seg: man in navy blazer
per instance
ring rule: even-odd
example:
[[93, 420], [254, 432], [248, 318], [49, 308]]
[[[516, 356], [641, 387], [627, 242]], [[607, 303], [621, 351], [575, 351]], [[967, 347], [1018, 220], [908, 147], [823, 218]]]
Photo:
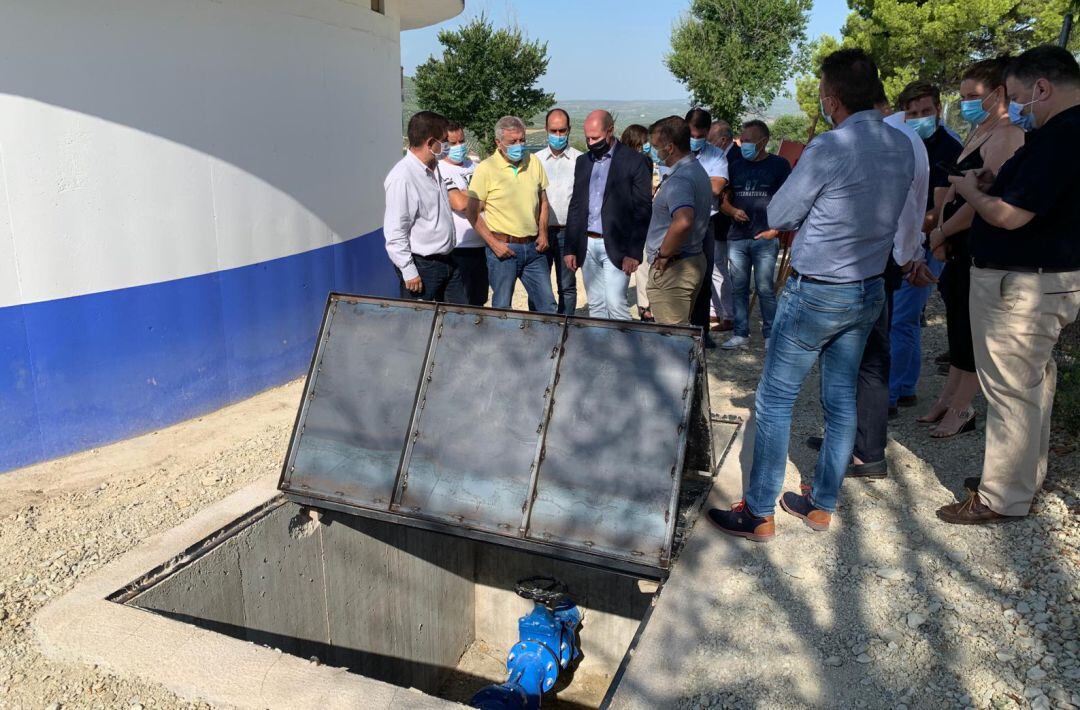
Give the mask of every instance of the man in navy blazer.
[[607, 111], [597, 110], [589, 114], [583, 127], [589, 150], [576, 159], [574, 186], [567, 215], [565, 263], [571, 271], [582, 268], [590, 317], [629, 320], [631, 316], [627, 300], [627, 291], [630, 277], [641, 265], [652, 206], [652, 170], [647, 158], [640, 152], [627, 148], [614, 138], [614, 120]]

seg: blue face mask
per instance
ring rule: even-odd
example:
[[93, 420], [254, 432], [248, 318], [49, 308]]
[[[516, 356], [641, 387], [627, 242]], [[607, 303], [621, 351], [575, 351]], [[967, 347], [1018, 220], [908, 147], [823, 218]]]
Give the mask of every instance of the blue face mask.
[[691, 151], [696, 153], [703, 149], [706, 143], [706, 138], [693, 138], [693, 136], [690, 140], [690, 145]]
[[653, 162], [659, 165], [664, 163], [659, 154], [655, 147], [650, 146], [649, 152]]
[[989, 113], [983, 106], [984, 99], [961, 100], [960, 110], [961, 115], [965, 120], [973, 124], [977, 125], [985, 121]]
[[514, 144], [506, 147], [506, 155], [509, 161], [515, 163], [519, 162], [524, 156], [525, 148], [524, 144]]
[[907, 119], [906, 122], [923, 140], [927, 140], [934, 134], [937, 129], [937, 120], [936, 116], [928, 116], [911, 119]]
[[454, 163], [459, 164], [463, 162], [467, 155], [467, 145], [463, 143], [457, 145], [451, 146], [448, 152], [449, 159]]
[[1009, 118], [1012, 123], [1026, 132], [1036, 129], [1034, 113], [1030, 112], [1026, 114], [1022, 113], [1025, 108], [1037, 102], [1034, 98], [1035, 87], [1033, 87], [1031, 100], [1024, 104], [1014, 101], [1010, 101], [1008, 112]]
[[758, 155], [758, 149], [756, 144], [752, 143], [743, 143], [740, 147], [740, 151], [744, 159], [748, 160], [752, 160]]
[[652, 152], [651, 149], [651, 144], [647, 141], [642, 147], [642, 152], [646, 155], [651, 157]]
[[551, 148], [557, 150], [562, 150], [566, 148], [568, 144], [568, 136], [560, 136], [548, 133], [548, 143]]

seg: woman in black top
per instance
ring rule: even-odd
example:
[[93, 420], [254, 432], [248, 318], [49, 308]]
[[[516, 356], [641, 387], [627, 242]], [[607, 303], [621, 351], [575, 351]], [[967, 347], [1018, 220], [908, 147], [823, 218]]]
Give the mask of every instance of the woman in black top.
[[[644, 153], [651, 170], [653, 167], [653, 161], [648, 150], [648, 132], [646, 128], [638, 124], [630, 124], [622, 133], [620, 140], [624, 145], [636, 151]], [[646, 287], [648, 270], [648, 264], [642, 264], [634, 276], [636, 283], [637, 306], [640, 319], [645, 322], [656, 322], [650, 310]]]
[[[949, 375], [944, 389], [930, 410], [917, 420], [924, 423], [937, 423], [930, 436], [944, 439], [974, 429], [976, 414], [971, 402], [979, 389], [974, 360], [969, 305], [970, 270], [971, 260], [968, 242], [968, 233], [975, 211], [951, 189], [943, 207], [940, 225], [930, 232], [930, 243], [936, 257], [947, 262], [941, 277], [941, 293], [945, 302], [950, 359]], [[960, 86], [962, 113], [973, 125], [956, 166], [962, 170], [986, 168], [996, 173], [1004, 162], [1024, 143], [1023, 132], [1009, 121], [1003, 75], [1010, 58], [1001, 57], [975, 63], [965, 73]]]

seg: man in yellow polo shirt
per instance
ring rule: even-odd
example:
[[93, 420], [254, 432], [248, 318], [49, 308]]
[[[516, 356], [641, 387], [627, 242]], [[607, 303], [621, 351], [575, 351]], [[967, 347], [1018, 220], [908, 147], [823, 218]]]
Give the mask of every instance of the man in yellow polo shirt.
[[557, 306], [550, 282], [550, 265], [544, 253], [548, 248], [547, 234], [548, 204], [545, 191], [549, 182], [540, 161], [525, 152], [525, 125], [518, 117], [505, 116], [495, 124], [496, 152], [477, 166], [469, 186], [468, 220], [487, 245], [486, 252], [493, 307], [510, 309], [516, 282], [519, 278], [526, 289], [531, 309], [545, 313], [557, 313]]

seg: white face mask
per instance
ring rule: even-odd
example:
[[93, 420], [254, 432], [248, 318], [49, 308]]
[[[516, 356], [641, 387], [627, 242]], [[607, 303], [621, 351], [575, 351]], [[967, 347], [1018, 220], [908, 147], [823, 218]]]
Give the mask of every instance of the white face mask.
[[442, 159], [446, 156], [448, 149], [448, 143], [443, 141], [436, 141], [438, 147], [438, 151], [429, 149], [434, 157], [438, 160]]

